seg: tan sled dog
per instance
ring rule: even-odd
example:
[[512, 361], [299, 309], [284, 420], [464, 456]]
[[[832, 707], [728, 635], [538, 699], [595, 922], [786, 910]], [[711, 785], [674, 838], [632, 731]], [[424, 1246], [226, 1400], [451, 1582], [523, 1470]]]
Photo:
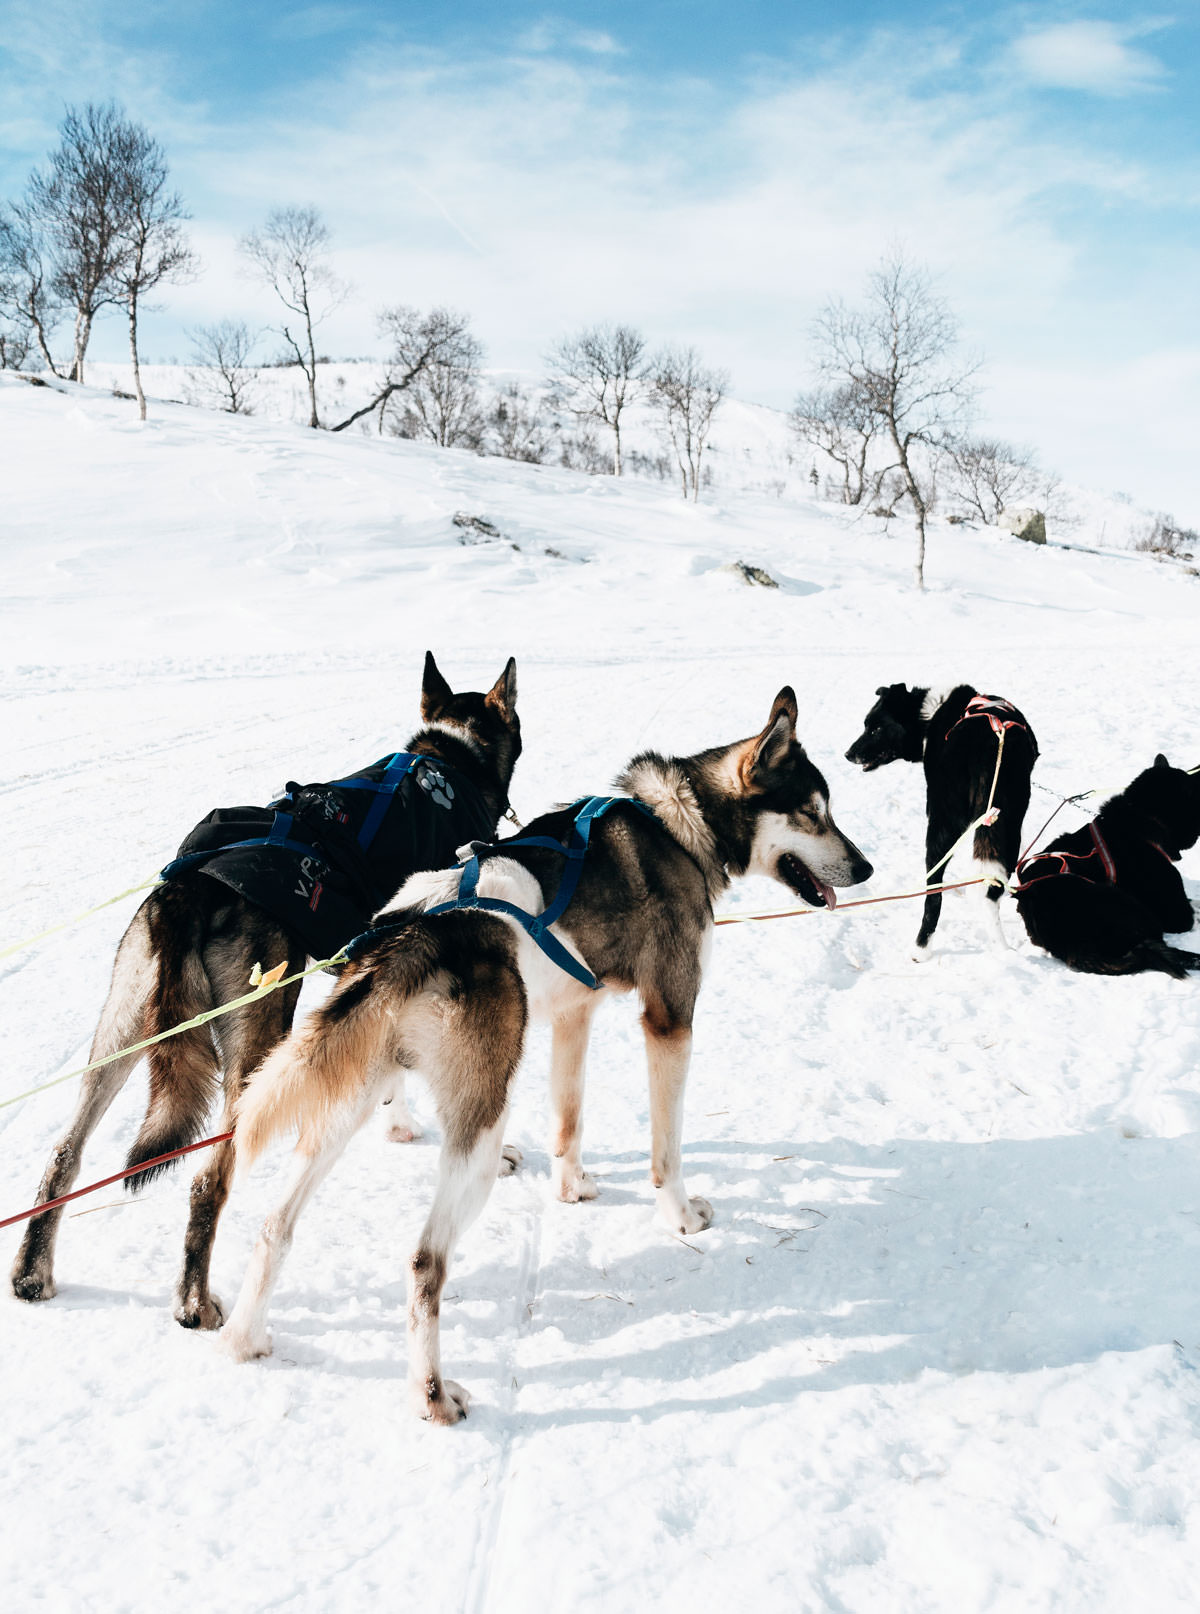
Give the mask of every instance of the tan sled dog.
[[[682, 1176], [680, 1135], [693, 1015], [715, 900], [735, 874], [771, 874], [812, 906], [833, 906], [833, 888], [868, 879], [871, 867], [830, 817], [826, 784], [796, 738], [796, 697], [785, 687], [758, 736], [672, 760], [649, 752], [634, 759], [616, 784], [627, 797], [595, 822], [570, 905], [550, 931], [600, 984], [596, 991], [555, 964], [522, 926], [499, 914], [464, 908], [426, 915], [423, 910], [456, 899], [463, 869], [413, 877], [348, 965], [334, 994], [260, 1067], [239, 1105], [236, 1136], [238, 1160], [250, 1163], [278, 1132], [299, 1131], [297, 1174], [289, 1195], [265, 1223], [223, 1341], [239, 1361], [270, 1353], [266, 1311], [300, 1211], [352, 1136], [410, 1069], [429, 1081], [444, 1131], [437, 1191], [409, 1272], [409, 1384], [415, 1409], [424, 1418], [451, 1424], [466, 1415], [468, 1394], [441, 1374], [438, 1324], [447, 1262], [458, 1238], [483, 1207], [497, 1173], [510, 1088], [530, 1014], [553, 1023], [551, 1094], [556, 1191], [568, 1202], [595, 1197], [597, 1185], [583, 1169], [580, 1146], [584, 1062], [592, 1014], [605, 992], [635, 990], [641, 999], [650, 1087], [651, 1171], [661, 1216], [674, 1233], [695, 1234], [711, 1222], [711, 1206], [688, 1195]], [[497, 846], [479, 863], [477, 896], [539, 915], [554, 903], [576, 814], [570, 807], [541, 817], [515, 842]], [[556, 847], [522, 844], [544, 837]]]

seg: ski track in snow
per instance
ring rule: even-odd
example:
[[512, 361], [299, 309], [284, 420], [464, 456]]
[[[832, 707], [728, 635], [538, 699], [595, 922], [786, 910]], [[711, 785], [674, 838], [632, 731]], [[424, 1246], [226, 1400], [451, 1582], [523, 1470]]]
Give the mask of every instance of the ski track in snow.
[[[273, 1310], [274, 1357], [237, 1368], [169, 1317], [191, 1166], [133, 1200], [112, 1189], [70, 1208], [59, 1239], [58, 1299], [38, 1308], [0, 1297], [6, 1400], [0, 1578], [9, 1608], [157, 1610], [168, 1597], [246, 1609], [590, 1609], [1004, 1611], [1192, 1610], [1200, 1568], [1200, 982], [1075, 977], [1029, 946], [1006, 903], [1007, 957], [990, 953], [971, 892], [948, 898], [930, 960], [911, 962], [917, 904], [719, 930], [699, 1007], [684, 1136], [689, 1189], [713, 1201], [714, 1227], [680, 1242], [653, 1221], [642, 1036], [629, 1001], [598, 1015], [589, 1059], [584, 1145], [601, 1197], [580, 1207], [550, 1201], [544, 1030], [534, 1030], [514, 1091], [509, 1136], [526, 1154], [456, 1252], [443, 1311], [443, 1366], [472, 1393], [471, 1417], [450, 1432], [421, 1426], [405, 1408], [404, 1265], [433, 1193], [437, 1127], [419, 1082], [412, 1097], [428, 1139], [389, 1146], [381, 1117], [356, 1138], [303, 1217]], [[782, 682], [796, 686], [808, 748], [829, 777], [835, 818], [877, 864], [868, 894], [907, 888], [921, 876], [921, 771], [896, 765], [867, 778], [841, 760], [879, 683], [971, 680], [1022, 705], [1039, 733], [1038, 781], [1063, 793], [1125, 782], [1161, 749], [1186, 767], [1200, 760], [1196, 635], [1200, 582], [1172, 569], [935, 527], [926, 597], [909, 589], [910, 537], [818, 504], [717, 487], [693, 510], [671, 489], [153, 405], [145, 428], [101, 392], [63, 396], [0, 377], [0, 428], [11, 451], [0, 622], [0, 820], [8, 853], [2, 939], [30, 934], [152, 874], [211, 806], [267, 800], [288, 779], [328, 779], [401, 745], [413, 728], [425, 647], [457, 686], [481, 687], [516, 652], [526, 749], [513, 784], [518, 814], [604, 787], [635, 749], [689, 750], [753, 732]], [[82, 1061], [132, 899], [0, 966], [6, 1055], [1, 1098]], [[68, 1084], [0, 1113], [0, 1215], [27, 1206], [75, 1096]], [[215, 1248], [215, 1287], [231, 1302], [259, 1223], [280, 1194], [288, 1156], [277, 1150], [236, 1186]], [[145, 1076], [137, 1072], [96, 1131], [80, 1181], [114, 1169], [144, 1113]], [[481, 514], [522, 547], [459, 544], [451, 515]], [[767, 567], [785, 586], [762, 592], [713, 573], [732, 558]], [[725, 900], [743, 911], [788, 904], [780, 887], [747, 881]], [[1055, 804], [1035, 793], [1028, 835]], [[1181, 867], [1200, 900], [1200, 852]], [[329, 987], [307, 982], [301, 1012]]]

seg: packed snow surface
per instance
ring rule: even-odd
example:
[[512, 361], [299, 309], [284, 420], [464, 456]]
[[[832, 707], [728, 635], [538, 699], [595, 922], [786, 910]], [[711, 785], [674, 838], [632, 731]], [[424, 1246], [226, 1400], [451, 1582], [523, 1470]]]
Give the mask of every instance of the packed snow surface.
[[[356, 1139], [303, 1218], [273, 1309], [274, 1357], [237, 1367], [169, 1316], [192, 1172], [186, 1166], [135, 1200], [112, 1188], [73, 1207], [59, 1237], [58, 1298], [42, 1306], [0, 1300], [5, 1387], [0, 1577], [6, 1608], [468, 1609], [976, 1611], [1194, 1609], [1200, 1572], [1200, 981], [1077, 977], [1031, 947], [1006, 901], [1007, 956], [988, 949], [975, 891], [950, 900], [928, 962], [912, 962], [913, 903], [718, 930], [699, 1010], [684, 1134], [689, 1190], [713, 1201], [712, 1230], [680, 1241], [653, 1219], [645, 1072], [635, 1004], [620, 1000], [597, 1018], [588, 1077], [584, 1148], [601, 1197], [578, 1207], [549, 1200], [545, 1033], [532, 1035], [509, 1120], [526, 1167], [497, 1187], [452, 1265], [442, 1328], [446, 1370], [473, 1394], [470, 1419], [450, 1432], [416, 1423], [405, 1408], [404, 1272], [436, 1173], [436, 1120], [414, 1083], [423, 1142], [386, 1143], [385, 1112]], [[415, 725], [422, 654], [430, 646], [455, 687], [485, 687], [516, 654], [526, 748], [512, 793], [520, 816], [605, 786], [636, 749], [686, 752], [757, 732], [784, 682], [797, 689], [805, 743], [828, 777], [836, 820], [877, 865], [868, 894], [907, 889], [922, 873], [923, 779], [905, 764], [866, 777], [841, 759], [882, 682], [971, 682], [1020, 704], [1037, 730], [1047, 791], [1118, 788], [1162, 750], [1185, 767], [1200, 762], [1199, 579], [1139, 556], [1100, 557], [938, 526], [931, 535], [926, 595], [910, 587], [911, 534], [807, 500], [728, 491], [687, 507], [670, 484], [604, 478], [157, 404], [144, 426], [121, 399], [0, 380], [4, 473], [0, 805], [7, 862], [2, 946], [151, 876], [211, 806], [269, 800], [285, 779], [331, 778], [403, 744]], [[82, 1062], [131, 900], [0, 963], [7, 1097]], [[70, 1083], [0, 1111], [0, 1216], [27, 1206], [75, 1097]], [[280, 1146], [237, 1186], [216, 1242], [215, 1286], [228, 1302], [288, 1164]], [[134, 1076], [93, 1138], [81, 1181], [118, 1168], [143, 1111], [145, 1078]], [[766, 882], [737, 886], [726, 902], [747, 912], [790, 902]], [[752, 588], [718, 569], [734, 559], [767, 569], [781, 588]], [[502, 538], [467, 545], [456, 512], [490, 521]], [[1031, 837], [1057, 799], [1037, 791], [1026, 828]], [[1200, 854], [1182, 865], [1197, 897]]]

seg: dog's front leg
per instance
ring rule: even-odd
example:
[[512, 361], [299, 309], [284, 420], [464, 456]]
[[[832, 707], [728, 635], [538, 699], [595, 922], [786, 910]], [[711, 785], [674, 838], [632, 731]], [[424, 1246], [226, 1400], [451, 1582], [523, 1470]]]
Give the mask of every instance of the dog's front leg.
[[693, 1234], [709, 1226], [712, 1219], [712, 1207], [702, 1198], [689, 1198], [682, 1178], [681, 1141], [683, 1102], [692, 1044], [691, 1025], [673, 1025], [647, 1011], [642, 1015], [647, 1053], [652, 1133], [651, 1178], [656, 1188], [658, 1213], [674, 1234]]
[[466, 1416], [470, 1399], [464, 1387], [442, 1377], [440, 1357], [440, 1303], [450, 1257], [461, 1234], [480, 1213], [497, 1175], [507, 1109], [493, 1127], [479, 1131], [468, 1147], [444, 1144], [439, 1163], [439, 1175], [435, 1198], [410, 1265], [408, 1320], [409, 1350], [408, 1388], [413, 1408], [422, 1419], [449, 1426]]
[[595, 1198], [598, 1190], [594, 1178], [582, 1168], [581, 1152], [584, 1069], [595, 995], [589, 992], [588, 998], [556, 1017], [553, 1024], [550, 1091], [552, 1119], [551, 1147], [554, 1188], [558, 1198], [569, 1203]]

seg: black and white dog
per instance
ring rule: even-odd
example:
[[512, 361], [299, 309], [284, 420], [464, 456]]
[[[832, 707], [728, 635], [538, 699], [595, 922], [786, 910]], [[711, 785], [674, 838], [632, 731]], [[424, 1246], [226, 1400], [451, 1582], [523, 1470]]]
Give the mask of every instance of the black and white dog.
[[1176, 867], [1181, 853], [1200, 839], [1200, 777], [1171, 766], [1160, 753], [1153, 764], [1101, 808], [1093, 823], [1061, 837], [1022, 863], [1016, 901], [1031, 940], [1077, 971], [1113, 975], [1159, 970], [1179, 978], [1200, 967], [1200, 954], [1166, 946], [1163, 934], [1191, 931], [1196, 918]]
[[[862, 734], [847, 751], [846, 758], [868, 772], [896, 760], [924, 763], [927, 808], [926, 869], [935, 871], [930, 884], [945, 881], [945, 869], [937, 867], [971, 824], [991, 805], [999, 810], [996, 822], [975, 830], [972, 851], [981, 874], [1006, 881], [1017, 865], [1023, 820], [1029, 804], [1031, 771], [1039, 753], [1035, 736], [1023, 714], [1009, 702], [980, 693], [965, 683], [946, 692], [899, 683], [877, 689], [877, 701], [867, 714]], [[916, 946], [925, 949], [937, 926], [942, 906], [941, 892], [927, 894]], [[984, 887], [998, 944], [1004, 946], [998, 903], [1004, 887], [1000, 882]]]
[[[98, 1061], [245, 993], [254, 964], [286, 964], [288, 976], [303, 969], [306, 957], [325, 958], [368, 927], [372, 914], [408, 874], [449, 865], [463, 839], [495, 834], [521, 744], [512, 659], [490, 692], [454, 692], [427, 653], [421, 696], [422, 724], [403, 752], [332, 784], [294, 786], [270, 808], [218, 809], [197, 826], [125, 931], [114, 962], [111, 987], [92, 1042], [90, 1060]], [[149, 1049], [150, 1106], [127, 1159], [131, 1167], [194, 1141], [200, 1134], [219, 1085], [224, 1087], [224, 1132], [231, 1127], [233, 1107], [251, 1071], [288, 1035], [300, 990], [299, 981]], [[222, 1143], [195, 1178], [174, 1316], [185, 1328], [219, 1328], [224, 1312], [208, 1286], [212, 1244], [234, 1173], [233, 1143]], [[52, 1153], [37, 1196], [39, 1205], [70, 1190], [79, 1172], [86, 1142], [142, 1056], [132, 1051], [86, 1073], [72, 1122]], [[54, 1251], [62, 1209], [30, 1220], [12, 1271], [13, 1293], [27, 1302], [54, 1297]], [[400, 1140], [413, 1134], [394, 1122], [389, 1135]]]

